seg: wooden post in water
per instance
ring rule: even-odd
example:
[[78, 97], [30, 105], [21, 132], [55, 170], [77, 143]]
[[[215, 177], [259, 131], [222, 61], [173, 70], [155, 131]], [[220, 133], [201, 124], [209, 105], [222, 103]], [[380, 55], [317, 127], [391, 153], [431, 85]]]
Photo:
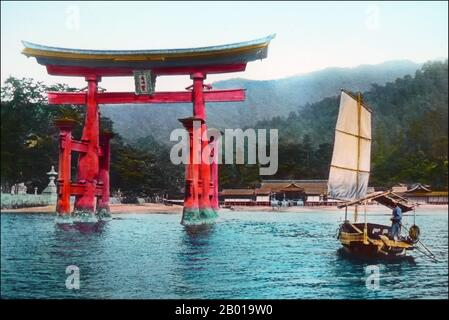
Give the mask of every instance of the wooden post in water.
[[186, 164], [185, 177], [185, 190], [183, 214], [181, 222], [183, 224], [188, 224], [188, 222], [199, 216], [199, 177], [198, 164], [194, 163], [198, 161], [197, 149], [200, 145], [200, 141], [198, 140], [201, 129], [200, 123], [202, 122], [200, 118], [190, 117], [178, 120], [180, 121], [188, 132], [189, 136], [189, 154], [188, 163]]
[[57, 193], [57, 203], [56, 208], [57, 214], [65, 216], [70, 214], [71, 173], [71, 162], [72, 140], [72, 135], [71, 133], [75, 124], [75, 120], [61, 119], [55, 121], [55, 125], [59, 128], [60, 132], [59, 137], [59, 153], [58, 174], [59, 172], [57, 183], [58, 188]]
[[98, 197], [97, 204], [97, 213], [102, 216], [106, 215], [107, 217], [110, 213], [109, 201], [110, 197], [110, 173], [109, 175], [110, 167], [110, 141], [112, 137], [112, 133], [106, 132], [101, 134], [100, 135], [100, 141], [102, 152], [100, 159], [99, 168], [99, 175], [98, 173], [99, 181], [102, 186], [102, 192], [100, 197]]
[[93, 215], [95, 212], [96, 203], [95, 198], [95, 193], [98, 180], [99, 164], [99, 114], [97, 100], [98, 82], [102, 79], [95, 75], [94, 75], [85, 78], [88, 83], [87, 94], [86, 113], [85, 124], [83, 128], [82, 141], [87, 144], [87, 149], [85, 153], [81, 153], [79, 157], [77, 182], [82, 185], [84, 185], [84, 191], [81, 195], [77, 195], [75, 201], [75, 213], [87, 213]]
[[218, 210], [219, 208], [218, 185], [218, 152], [217, 148], [219, 147], [218, 143], [215, 139], [210, 142], [211, 149], [212, 149], [211, 153], [211, 157], [213, 160], [211, 164], [211, 183], [212, 191], [211, 202], [211, 206], [214, 210]]

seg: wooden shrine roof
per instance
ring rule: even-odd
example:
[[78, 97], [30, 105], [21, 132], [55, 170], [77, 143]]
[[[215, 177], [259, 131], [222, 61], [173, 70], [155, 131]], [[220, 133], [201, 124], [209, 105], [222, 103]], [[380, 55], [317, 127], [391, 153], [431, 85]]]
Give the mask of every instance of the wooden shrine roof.
[[245, 64], [250, 61], [262, 59], [267, 57], [268, 45], [275, 36], [274, 34], [263, 38], [249, 41], [230, 44], [195, 48], [175, 49], [137, 50], [100, 50], [74, 49], [46, 46], [24, 41], [22, 41], [24, 48], [22, 53], [28, 57], [35, 57], [38, 63], [45, 66], [49, 66], [93, 68], [124, 68], [141, 69], [168, 68], [217, 65]]
[[[313, 194], [318, 195], [327, 193], [327, 180], [264, 180], [261, 184], [260, 190], [267, 190], [274, 193], [283, 192], [284, 189], [290, 187], [288, 186], [294, 187], [292, 185], [296, 186], [302, 189], [305, 193], [310, 195]], [[296, 191], [301, 191], [299, 189]], [[295, 191], [297, 190], [293, 190], [291, 191]]]
[[304, 192], [304, 188], [294, 183], [292, 183], [286, 186], [279, 190], [282, 192]]
[[416, 184], [406, 191], [404, 192], [407, 193], [412, 193], [425, 192], [423, 193], [431, 192], [431, 190], [429, 186], [421, 184], [417, 183], [419, 184]]

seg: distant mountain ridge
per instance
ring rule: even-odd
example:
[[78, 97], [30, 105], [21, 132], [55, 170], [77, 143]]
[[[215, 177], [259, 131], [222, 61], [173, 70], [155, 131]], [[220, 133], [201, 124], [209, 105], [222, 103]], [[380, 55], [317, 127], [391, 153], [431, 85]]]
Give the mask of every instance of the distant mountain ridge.
[[[235, 88], [246, 88], [247, 97], [245, 102], [237, 103], [208, 103], [207, 108], [208, 126], [221, 129], [228, 128], [242, 128], [253, 125], [259, 121], [271, 119], [276, 116], [285, 117], [291, 112], [295, 112], [305, 105], [319, 101], [324, 98], [338, 95], [341, 88], [346, 88], [353, 91], [368, 91], [372, 84], [381, 85], [407, 75], [413, 75], [423, 64], [404, 60], [390, 61], [374, 65], [362, 65], [352, 68], [340, 68], [334, 67], [305, 74], [280, 79], [260, 81], [237, 78], [213, 83], [213, 87], [218, 89]], [[172, 104], [156, 105], [110, 105], [101, 107], [102, 115], [109, 117], [114, 123], [114, 127], [127, 141], [134, 142], [139, 138], [145, 137], [150, 135], [160, 142], [168, 143], [170, 133], [174, 128], [179, 128], [180, 124], [177, 119], [192, 115], [192, 104]]]

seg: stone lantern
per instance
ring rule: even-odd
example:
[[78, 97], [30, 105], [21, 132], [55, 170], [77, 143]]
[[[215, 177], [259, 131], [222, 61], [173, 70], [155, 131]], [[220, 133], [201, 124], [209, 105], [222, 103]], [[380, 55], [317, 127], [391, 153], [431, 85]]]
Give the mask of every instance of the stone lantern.
[[46, 173], [49, 177], [49, 183], [46, 188], [42, 191], [42, 194], [48, 195], [56, 197], [57, 193], [57, 188], [55, 182], [54, 182], [58, 174], [55, 170], [53, 164], [50, 171]]

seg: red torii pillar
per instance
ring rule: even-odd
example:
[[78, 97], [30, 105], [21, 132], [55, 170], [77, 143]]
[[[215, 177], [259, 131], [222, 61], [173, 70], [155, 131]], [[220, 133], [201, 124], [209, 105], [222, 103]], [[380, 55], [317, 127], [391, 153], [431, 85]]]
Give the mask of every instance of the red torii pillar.
[[211, 153], [211, 157], [213, 160], [211, 164], [211, 183], [212, 189], [211, 202], [211, 206], [214, 210], [218, 210], [219, 208], [218, 182], [218, 155], [219, 151], [217, 150], [218, 146], [219, 148], [218, 141], [214, 139], [214, 140], [210, 141]]
[[189, 153], [188, 162], [185, 168], [185, 192], [183, 214], [181, 222], [183, 224], [192, 224], [199, 221], [200, 209], [200, 200], [199, 200], [201, 191], [199, 187], [199, 181], [200, 177], [199, 172], [198, 158], [200, 155], [201, 149], [198, 148], [201, 147], [201, 127], [202, 119], [193, 117], [188, 117], [190, 118], [179, 119], [187, 131], [189, 136]]
[[[93, 222], [110, 217], [109, 200], [110, 139], [112, 135], [108, 133], [101, 134], [101, 148], [100, 144], [100, 132], [98, 102], [98, 83], [101, 79], [97, 74], [84, 77], [88, 83], [87, 93], [81, 92], [77, 97], [83, 96], [86, 107], [86, 113], [81, 142], [73, 139], [71, 133], [75, 124], [73, 120], [62, 119], [54, 122], [60, 130], [58, 197], [56, 210], [58, 215], [64, 218], [73, 217], [81, 222]], [[76, 183], [71, 183], [71, 157], [72, 151], [79, 152], [77, 179]], [[80, 104], [79, 99], [74, 99], [72, 95], [64, 104]], [[70, 208], [70, 195], [75, 195], [74, 209], [72, 215]], [[53, 95], [50, 91], [49, 96], [49, 104], [55, 103]]]
[[[193, 117], [178, 120], [184, 125], [189, 134], [189, 162], [186, 166], [186, 177], [184, 206], [183, 211], [183, 215], [181, 223], [185, 225], [203, 223], [209, 222], [217, 217], [217, 212], [218, 206], [214, 207], [212, 205], [211, 199], [214, 193], [218, 193], [218, 180], [213, 185], [211, 182], [211, 164], [204, 161], [202, 156], [204, 152], [207, 152], [209, 145], [209, 141], [203, 138], [207, 136], [206, 115], [204, 93], [204, 80], [206, 77], [205, 73], [198, 72], [190, 75], [193, 82], [192, 98], [193, 100]], [[211, 192], [211, 185], [213, 189], [217, 189], [217, 192]]]
[[95, 213], [96, 207], [96, 200], [95, 195], [98, 181], [99, 169], [99, 113], [97, 99], [98, 82], [102, 80], [99, 76], [93, 75], [85, 78], [88, 83], [87, 94], [86, 112], [85, 123], [83, 129], [81, 141], [87, 143], [87, 148], [86, 152], [79, 154], [77, 182], [85, 187], [85, 192], [76, 196], [75, 201], [74, 214], [80, 216], [84, 216], [88, 219]]
[[[188, 224], [188, 220], [206, 222], [217, 217], [216, 211], [212, 208], [210, 200], [211, 192], [210, 185], [211, 187], [211, 164], [206, 163], [203, 159], [202, 155], [208, 147], [209, 141], [206, 139], [202, 139], [207, 135], [206, 114], [204, 96], [204, 81], [206, 77], [205, 73], [198, 72], [191, 75], [191, 79], [193, 79], [193, 111], [194, 117], [201, 119], [200, 141], [201, 145], [200, 163], [198, 166], [198, 176], [200, 177], [198, 181], [198, 189], [200, 190], [199, 201], [199, 215], [196, 219], [194, 216], [192, 220], [189, 215], [189, 209], [184, 206], [183, 215], [183, 223]], [[192, 145], [189, 149], [193, 152]], [[213, 186], [218, 188], [218, 185]]]
[[102, 156], [100, 157], [99, 170], [98, 178], [102, 188], [101, 196], [97, 200], [97, 205], [96, 212], [101, 216], [106, 216], [110, 214], [109, 200], [110, 198], [110, 177], [109, 173], [110, 163], [110, 141], [112, 137], [112, 133], [106, 132], [100, 133], [100, 144], [102, 152]]
[[59, 155], [58, 170], [59, 174], [57, 182], [59, 187], [58, 192], [56, 208], [57, 213], [65, 217], [70, 216], [70, 195], [71, 173], [71, 162], [72, 140], [71, 133], [76, 121], [70, 120], [62, 120], [55, 120], [55, 125], [59, 128], [60, 132], [59, 137]]
[[205, 154], [210, 153], [211, 144], [207, 139], [203, 139], [206, 135], [207, 128], [204, 120], [198, 117], [190, 117], [179, 120], [188, 132], [189, 138], [189, 157], [186, 165], [185, 178], [185, 193], [183, 215], [181, 223], [185, 225], [200, 224], [209, 222], [217, 217], [218, 203], [218, 199], [213, 198], [215, 194], [218, 195], [218, 174], [217, 170], [213, 171], [214, 163], [205, 162], [202, 157]]

